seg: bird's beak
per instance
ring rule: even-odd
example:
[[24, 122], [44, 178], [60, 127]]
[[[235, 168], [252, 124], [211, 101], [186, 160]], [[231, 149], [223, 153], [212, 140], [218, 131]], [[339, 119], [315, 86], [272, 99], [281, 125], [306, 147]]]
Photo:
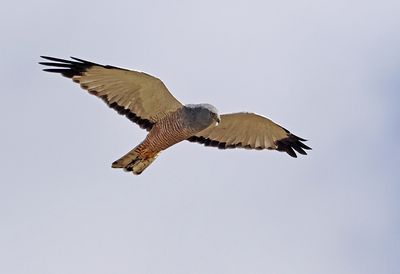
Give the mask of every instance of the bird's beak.
[[216, 126], [218, 126], [221, 121], [219, 116], [217, 116], [216, 119]]

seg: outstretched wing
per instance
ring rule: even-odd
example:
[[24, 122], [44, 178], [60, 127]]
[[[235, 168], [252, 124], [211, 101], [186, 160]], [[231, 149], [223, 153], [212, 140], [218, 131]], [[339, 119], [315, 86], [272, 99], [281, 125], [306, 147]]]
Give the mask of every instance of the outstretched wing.
[[305, 150], [312, 149], [301, 142], [305, 140], [292, 134], [287, 130], [268, 119], [262, 116], [252, 113], [233, 113], [220, 116], [222, 122], [217, 126], [211, 126], [188, 139], [189, 141], [196, 142], [209, 146], [217, 147], [222, 149], [231, 148], [264, 149], [272, 149], [287, 152], [290, 156], [297, 157], [296, 152], [306, 155]]
[[52, 62], [40, 62], [41, 65], [53, 67], [44, 69], [44, 71], [63, 74], [62, 75], [71, 79], [75, 82], [79, 84], [90, 93], [104, 100], [107, 105], [115, 110], [119, 113], [126, 116], [141, 127], [150, 130], [159, 117], [169, 112], [174, 111], [183, 106], [168, 90], [161, 80], [145, 73], [115, 67], [107, 65], [105, 66], [80, 59], [71, 57], [74, 61], [60, 59], [52, 57], [42, 56], [41, 57]]

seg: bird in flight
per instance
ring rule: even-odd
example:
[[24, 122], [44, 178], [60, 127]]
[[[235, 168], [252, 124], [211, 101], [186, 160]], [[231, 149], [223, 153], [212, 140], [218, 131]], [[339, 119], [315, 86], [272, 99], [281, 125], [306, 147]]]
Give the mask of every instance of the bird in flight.
[[190, 104], [184, 105], [175, 98], [160, 79], [145, 73], [116, 67], [108, 65], [102, 65], [72, 57], [72, 61], [46, 56], [40, 56], [48, 61], [38, 63], [50, 67], [42, 70], [49, 72], [58, 73], [73, 80], [90, 93], [102, 99], [107, 105], [148, 131], [146, 138], [137, 146], [119, 159], [112, 163], [112, 168], [121, 168], [134, 174], [141, 174], [157, 157], [164, 150], [175, 144], [185, 140], [223, 149], [238, 148], [255, 149], [259, 150], [266, 149], [286, 152], [293, 157], [297, 157], [296, 152], [306, 155], [306, 150], [312, 149], [304, 144], [305, 139], [300, 138], [267, 118], [253, 113], [241, 112], [220, 115], [215, 107], [209, 104]]

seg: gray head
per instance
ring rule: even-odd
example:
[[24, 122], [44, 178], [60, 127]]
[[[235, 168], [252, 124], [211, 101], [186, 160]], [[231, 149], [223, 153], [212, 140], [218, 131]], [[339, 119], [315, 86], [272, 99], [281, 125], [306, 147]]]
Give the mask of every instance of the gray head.
[[201, 130], [206, 128], [212, 124], [216, 124], [220, 123], [220, 117], [218, 113], [218, 110], [213, 106], [209, 104], [189, 104], [184, 106], [185, 111], [190, 122], [190, 126], [195, 128]]

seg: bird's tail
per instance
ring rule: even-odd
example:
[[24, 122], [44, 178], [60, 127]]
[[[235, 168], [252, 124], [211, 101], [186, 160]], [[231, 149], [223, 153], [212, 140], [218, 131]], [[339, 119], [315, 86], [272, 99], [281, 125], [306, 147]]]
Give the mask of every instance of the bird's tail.
[[157, 157], [159, 153], [155, 152], [157, 153], [151, 152], [152, 153], [141, 151], [139, 146], [138, 146], [119, 159], [112, 163], [112, 167], [115, 168], [122, 168], [126, 171], [132, 172], [137, 175], [141, 174]]

